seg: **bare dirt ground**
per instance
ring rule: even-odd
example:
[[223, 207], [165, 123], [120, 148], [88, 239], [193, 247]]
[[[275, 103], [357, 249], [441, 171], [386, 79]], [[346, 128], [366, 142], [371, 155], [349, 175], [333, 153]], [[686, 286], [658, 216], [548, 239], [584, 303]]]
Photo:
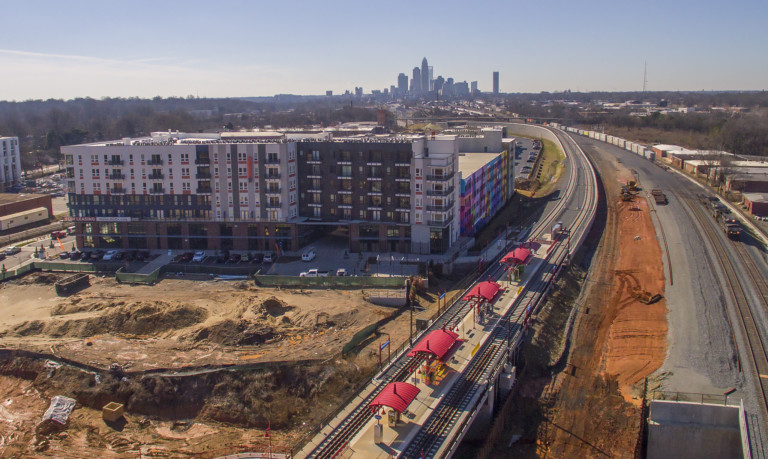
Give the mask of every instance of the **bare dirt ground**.
[[[0, 285], [0, 347], [54, 354], [99, 369], [96, 373], [65, 366], [53, 368], [41, 361], [6, 352], [0, 363], [0, 457], [50, 456], [55, 457], [211, 457], [247, 449], [266, 451], [265, 427], [272, 426], [274, 450], [286, 452], [302, 434], [340, 404], [372, 371], [375, 359], [370, 350], [344, 361], [338, 357], [342, 348], [360, 329], [396, 313], [395, 309], [372, 305], [363, 299], [363, 292], [350, 290], [299, 290], [259, 289], [246, 282], [191, 281], [167, 279], [154, 286], [130, 286], [117, 284], [112, 278], [91, 277], [91, 287], [64, 299], [54, 295], [53, 283], [66, 275], [38, 273]], [[52, 431], [40, 427], [41, 418], [54, 394], [73, 397], [78, 403], [66, 427]], [[124, 423], [107, 425], [101, 418], [101, 407], [112, 401], [124, 404], [127, 412]], [[393, 335], [393, 348], [407, 338], [407, 324], [401, 316], [387, 328]], [[118, 363], [125, 372], [116, 375], [105, 371], [113, 363]], [[208, 371], [220, 365], [241, 365], [230, 371]]]
[[557, 375], [554, 391], [554, 402], [541, 439], [543, 455], [554, 457], [590, 457], [606, 455], [613, 457], [633, 457], [641, 420], [639, 404], [643, 379], [662, 365], [666, 350], [666, 305], [663, 299], [650, 305], [644, 304], [633, 296], [633, 290], [664, 295], [664, 282], [660, 249], [651, 219], [649, 205], [642, 197], [632, 202], [620, 202], [617, 197], [620, 186], [632, 175], [619, 164], [596, 160], [606, 190], [607, 212], [606, 226], [593, 264], [594, 268], [583, 299], [582, 312], [577, 319], [574, 331], [572, 349], [565, 371]]
[[329, 290], [308, 291], [259, 289], [245, 282], [230, 282], [166, 280], [154, 286], [131, 286], [118, 284], [112, 279], [93, 278], [91, 287], [67, 298], [56, 297], [52, 283], [63, 275], [37, 273], [0, 286], [0, 334], [4, 346], [41, 351], [104, 367], [116, 362], [128, 370], [135, 370], [285, 360], [329, 358], [337, 353], [359, 329], [393, 313], [393, 309], [375, 306], [364, 301], [359, 291]]

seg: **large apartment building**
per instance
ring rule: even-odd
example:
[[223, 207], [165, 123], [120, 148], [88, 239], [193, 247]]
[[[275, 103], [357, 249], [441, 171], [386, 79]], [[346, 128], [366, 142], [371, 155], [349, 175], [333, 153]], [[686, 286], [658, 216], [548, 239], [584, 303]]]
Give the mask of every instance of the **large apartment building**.
[[295, 251], [332, 231], [347, 236], [349, 251], [395, 252], [429, 254], [444, 254], [460, 236], [460, 204], [459, 141], [456, 136], [367, 136], [322, 140], [287, 140], [279, 135], [267, 137], [260, 133], [198, 134], [159, 132], [148, 137], [62, 147], [66, 168], [71, 218], [76, 222], [78, 246], [153, 249]]
[[8, 188], [21, 182], [21, 163], [18, 137], [0, 137], [0, 192], [4, 192]]

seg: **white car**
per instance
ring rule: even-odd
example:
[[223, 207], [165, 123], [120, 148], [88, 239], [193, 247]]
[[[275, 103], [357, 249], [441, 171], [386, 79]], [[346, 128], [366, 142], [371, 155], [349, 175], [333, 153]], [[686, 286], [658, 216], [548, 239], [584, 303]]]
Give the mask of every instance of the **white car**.
[[114, 259], [114, 258], [116, 254], [117, 256], [118, 250], [108, 250], [104, 255], [102, 259], [104, 261], [110, 261]]
[[205, 252], [203, 251], [196, 251], [192, 259], [192, 262], [202, 262], [206, 256]]
[[303, 252], [302, 257], [302, 261], [308, 262], [314, 260], [316, 257], [316, 253], [314, 248], [310, 248]]

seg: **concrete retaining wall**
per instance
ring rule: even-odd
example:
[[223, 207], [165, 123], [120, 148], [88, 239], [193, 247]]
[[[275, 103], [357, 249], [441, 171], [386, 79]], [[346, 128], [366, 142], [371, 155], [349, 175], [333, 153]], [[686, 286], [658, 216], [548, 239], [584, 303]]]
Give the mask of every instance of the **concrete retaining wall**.
[[740, 424], [740, 411], [738, 406], [729, 406], [655, 400], [651, 402], [648, 424], [648, 441], [647, 458], [743, 458]]

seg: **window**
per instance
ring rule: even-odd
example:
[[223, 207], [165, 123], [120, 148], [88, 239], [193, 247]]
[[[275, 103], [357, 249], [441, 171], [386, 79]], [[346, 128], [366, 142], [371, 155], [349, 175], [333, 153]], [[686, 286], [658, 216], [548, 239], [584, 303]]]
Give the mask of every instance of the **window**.
[[417, 223], [421, 223], [422, 219], [422, 217], [421, 212], [416, 212], [415, 215], [415, 222]]
[[371, 210], [371, 220], [374, 221], [380, 221], [381, 219], [381, 211], [377, 210], [373, 210], [372, 212]]
[[421, 192], [421, 183], [417, 182], [415, 184], [415, 192]]
[[415, 171], [415, 176], [417, 177], [421, 177], [422, 175], [422, 169], [420, 168], [416, 168]]
[[238, 152], [238, 161], [246, 161], [246, 153], [244, 152]]
[[241, 181], [240, 183], [239, 181], [239, 190], [242, 191], [247, 191], [247, 186], [248, 186], [247, 182], [245, 182]]
[[228, 152], [226, 154], [226, 161], [229, 162], [231, 161], [231, 154], [232, 153]]
[[227, 188], [230, 193], [232, 190], [232, 182], [230, 181], [228, 182], [227, 183]]
[[246, 178], [247, 176], [247, 168], [245, 167], [238, 167], [238, 176], [242, 178]]
[[190, 169], [188, 168], [182, 168], [181, 173], [182, 177], [185, 178], [189, 178], [190, 174]]
[[313, 212], [313, 216], [316, 217], [320, 217], [321, 215], [321, 208], [319, 207], [314, 207], [312, 208]]
[[183, 153], [180, 155], [180, 159], [182, 163], [188, 163], [189, 161], [189, 154], [187, 153]]
[[[191, 190], [190, 183], [188, 182], [184, 182], [183, 181], [182, 186], [183, 191], [189, 192]], [[171, 184], [172, 186], [172, 183]]]
[[415, 200], [415, 206], [418, 207], [422, 207], [422, 198], [420, 197], [416, 197]]

